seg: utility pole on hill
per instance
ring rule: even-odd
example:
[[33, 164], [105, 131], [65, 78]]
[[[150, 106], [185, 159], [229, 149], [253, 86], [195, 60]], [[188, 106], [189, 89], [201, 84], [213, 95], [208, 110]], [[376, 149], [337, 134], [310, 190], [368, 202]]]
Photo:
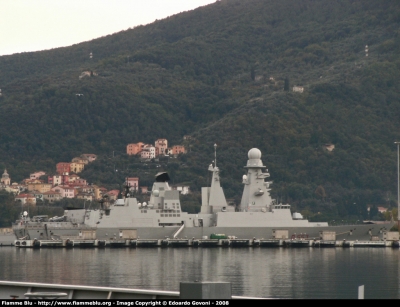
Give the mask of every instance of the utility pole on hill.
[[400, 232], [400, 187], [400, 175], [399, 177], [400, 169], [400, 160], [399, 149], [400, 141], [399, 143], [398, 141], [393, 143], [397, 144], [397, 194], [398, 216], [398, 229]]

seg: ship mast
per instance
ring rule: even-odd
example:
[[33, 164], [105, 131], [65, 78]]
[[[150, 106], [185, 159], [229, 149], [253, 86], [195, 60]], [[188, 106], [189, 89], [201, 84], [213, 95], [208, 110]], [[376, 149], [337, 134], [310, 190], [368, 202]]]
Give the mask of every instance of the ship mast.
[[217, 145], [215, 142], [214, 147], [214, 157], [215, 155], [214, 164], [215, 169], [217, 166], [217, 162], [216, 153]]

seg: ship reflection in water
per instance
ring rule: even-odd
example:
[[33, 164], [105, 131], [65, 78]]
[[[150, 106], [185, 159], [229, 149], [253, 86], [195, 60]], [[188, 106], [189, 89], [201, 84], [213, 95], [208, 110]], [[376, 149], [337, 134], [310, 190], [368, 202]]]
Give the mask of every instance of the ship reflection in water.
[[233, 249], [220, 247], [199, 249], [194, 248], [108, 249], [22, 249], [11, 247], [2, 247], [0, 255], [0, 274], [2, 280], [99, 286], [179, 291], [179, 282], [184, 281], [222, 281], [232, 283], [232, 295], [295, 299], [356, 299], [359, 285], [365, 285], [365, 299], [399, 299], [400, 266], [399, 258], [400, 250], [390, 248], [304, 248], [298, 249], [276, 248], [239, 248]]

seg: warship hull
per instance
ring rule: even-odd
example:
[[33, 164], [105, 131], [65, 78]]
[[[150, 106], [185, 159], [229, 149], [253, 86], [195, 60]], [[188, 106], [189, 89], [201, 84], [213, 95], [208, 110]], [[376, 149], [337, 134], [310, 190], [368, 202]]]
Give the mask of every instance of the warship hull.
[[[385, 235], [395, 223], [387, 223], [383, 224], [368, 224], [333, 226], [299, 227], [199, 227], [183, 228], [178, 236], [174, 236], [180, 227], [150, 227], [124, 228], [119, 227], [101, 228], [93, 229], [85, 227], [79, 228], [73, 228], [68, 225], [52, 229], [50, 224], [47, 227], [48, 232], [51, 232], [50, 236], [39, 235], [44, 228], [37, 225], [34, 229], [24, 228], [16, 232], [18, 238], [37, 239], [41, 240], [62, 239], [95, 239], [99, 240], [120, 239], [160, 239], [171, 238], [200, 239], [209, 238], [214, 234], [221, 234], [231, 238], [242, 239], [297, 239], [320, 240], [323, 233], [326, 232], [334, 233], [334, 240], [341, 240], [351, 241], [360, 240], [370, 240], [374, 237], [380, 240], [386, 240]], [[7, 244], [11, 243], [16, 237], [7, 236]], [[279, 230], [286, 234], [277, 237], [276, 234]], [[128, 231], [130, 236], [122, 235], [123, 231]]]
[[249, 240], [253, 239], [298, 240], [345, 240], [349, 241], [362, 240], [398, 240], [398, 234], [389, 233], [395, 222], [377, 223], [358, 223], [354, 225], [330, 225], [326, 222], [310, 222], [302, 217], [300, 213], [292, 213], [289, 204], [279, 204], [270, 197], [270, 182], [264, 181], [270, 174], [262, 171], [265, 167], [261, 160], [261, 152], [255, 147], [248, 152], [247, 174], [243, 176], [242, 182], [244, 186], [241, 203], [238, 207], [229, 206], [220, 183], [219, 170], [215, 163], [207, 168], [212, 173], [211, 186], [201, 188], [202, 200], [200, 213], [192, 214], [182, 211], [178, 191], [171, 189], [168, 184], [169, 176], [164, 172], [158, 173], [151, 191], [149, 203], [140, 203], [132, 195], [128, 185], [123, 195], [113, 203], [101, 203], [101, 208], [96, 210], [83, 209], [65, 210], [62, 217], [37, 216], [29, 219], [25, 214], [12, 225], [16, 239], [35, 240], [124, 240], [147, 239], [207, 239], [216, 234], [231, 239]]

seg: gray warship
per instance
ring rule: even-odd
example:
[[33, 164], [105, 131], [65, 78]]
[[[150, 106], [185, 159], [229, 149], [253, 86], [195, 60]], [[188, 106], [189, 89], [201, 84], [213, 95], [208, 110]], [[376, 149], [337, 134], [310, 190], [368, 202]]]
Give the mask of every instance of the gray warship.
[[212, 173], [212, 181], [210, 186], [201, 188], [202, 199], [201, 210], [196, 214], [190, 214], [182, 211], [180, 202], [179, 191], [171, 189], [168, 183], [169, 177], [165, 171], [157, 174], [152, 188], [149, 202], [140, 203], [137, 199], [130, 194], [128, 189], [113, 203], [104, 202], [100, 209], [95, 210], [85, 209], [65, 210], [63, 216], [59, 217], [35, 216], [30, 218], [25, 214], [13, 224], [13, 230], [17, 239], [40, 240], [80, 239], [84, 240], [143, 239], [178, 239], [187, 238], [206, 239], [215, 234], [222, 234], [230, 238], [253, 239], [291, 239], [296, 238], [323, 239], [322, 234], [329, 234], [330, 239], [341, 240], [369, 240], [373, 238], [383, 240], [393, 225], [393, 221], [380, 224], [376, 223], [363, 223], [352, 225], [329, 225], [325, 222], [311, 222], [303, 218], [300, 213], [292, 213], [289, 205], [276, 202], [270, 195], [270, 187], [272, 182], [265, 180], [270, 177], [261, 159], [261, 150], [254, 148], [248, 152], [248, 158], [246, 167], [247, 173], [241, 178], [244, 186], [240, 206], [236, 208], [228, 205], [220, 182], [219, 169], [216, 164], [216, 158], [207, 170]]

